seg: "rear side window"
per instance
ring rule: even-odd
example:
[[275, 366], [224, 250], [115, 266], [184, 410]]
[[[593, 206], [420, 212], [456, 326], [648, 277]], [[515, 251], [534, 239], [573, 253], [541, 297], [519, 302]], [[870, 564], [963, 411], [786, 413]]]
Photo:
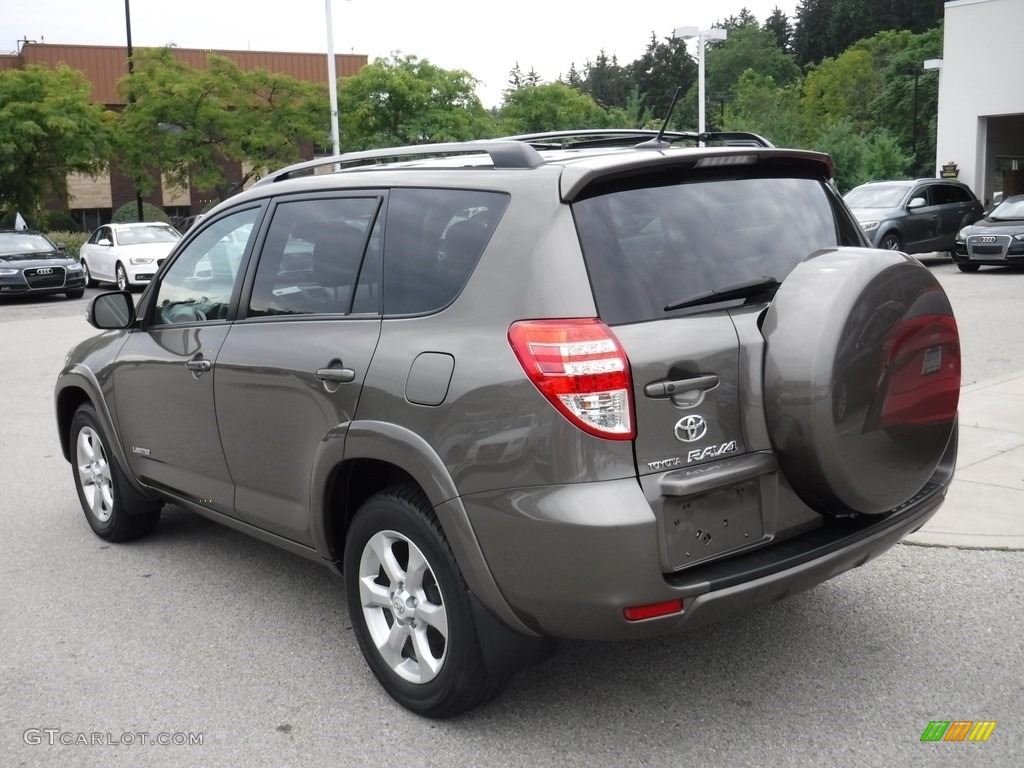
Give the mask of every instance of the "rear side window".
[[436, 189], [393, 189], [389, 198], [384, 245], [384, 313], [390, 315], [420, 314], [439, 310], [454, 300], [466, 283], [508, 203], [507, 194], [487, 191]]
[[[378, 197], [347, 197], [283, 202], [276, 206], [257, 269], [248, 312], [249, 317], [291, 315], [347, 314], [352, 306], [364, 250], [379, 202]], [[367, 294], [368, 288], [358, 292]]]
[[861, 246], [853, 234], [839, 236], [848, 229], [838, 224], [832, 198], [820, 180], [804, 178], [716, 178], [662, 186], [623, 189], [578, 201], [573, 209], [600, 317], [611, 325], [659, 319], [667, 315], [663, 307], [695, 295], [766, 276], [782, 281], [798, 263], [817, 250], [842, 245]]

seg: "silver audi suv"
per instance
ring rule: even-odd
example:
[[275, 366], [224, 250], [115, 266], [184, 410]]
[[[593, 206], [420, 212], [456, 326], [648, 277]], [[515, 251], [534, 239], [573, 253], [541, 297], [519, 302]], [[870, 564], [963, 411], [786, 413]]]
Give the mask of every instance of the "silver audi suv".
[[185, 508], [343, 573], [349, 611], [367, 664], [388, 693], [409, 709], [431, 717], [450, 716], [491, 699], [511, 674], [552, 654], [559, 638], [617, 640], [669, 634], [813, 587], [888, 550], [933, 515], [945, 497], [955, 464], [960, 361], [958, 330], [944, 291], [924, 266], [899, 252], [868, 249], [860, 227], [834, 188], [832, 161], [824, 154], [776, 148], [752, 135], [620, 131], [557, 133], [353, 153], [285, 168], [218, 206], [184, 236], [136, 303], [127, 291], [100, 295], [90, 304], [89, 321], [104, 332], [71, 350], [55, 387], [57, 425], [86, 520], [99, 537], [120, 542], [153, 532], [164, 504]]

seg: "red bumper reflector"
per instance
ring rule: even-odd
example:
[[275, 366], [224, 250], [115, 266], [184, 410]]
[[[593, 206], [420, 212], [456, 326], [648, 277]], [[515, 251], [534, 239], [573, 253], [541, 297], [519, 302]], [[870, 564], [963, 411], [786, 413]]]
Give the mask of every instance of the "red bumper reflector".
[[683, 611], [683, 599], [676, 599], [653, 604], [624, 608], [624, 614], [625, 618], [630, 621], [638, 621], [678, 613]]

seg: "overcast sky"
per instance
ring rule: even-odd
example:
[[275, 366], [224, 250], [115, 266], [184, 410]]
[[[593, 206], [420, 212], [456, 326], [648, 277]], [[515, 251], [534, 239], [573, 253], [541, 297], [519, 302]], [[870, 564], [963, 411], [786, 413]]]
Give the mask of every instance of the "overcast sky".
[[[408, 0], [332, 0], [335, 52], [366, 54], [370, 60], [396, 52], [415, 55], [445, 69], [465, 69], [481, 82], [478, 92], [486, 107], [498, 105], [510, 71], [517, 62], [524, 73], [532, 68], [546, 81], [554, 81], [575, 63], [579, 71], [603, 49], [623, 65], [642, 55], [652, 32], [660, 38], [669, 37], [676, 26], [700, 26], [704, 28], [747, 7], [762, 23], [776, 5], [792, 19], [797, 0], [678, 0], [674, 3], [595, 0], [580, 3], [527, 5], [458, 0], [415, 2]], [[173, 43], [182, 48], [326, 52], [325, 0], [288, 0], [284, 2], [259, 2], [236, 0], [130, 0], [133, 45], [158, 46]], [[54, 44], [125, 45], [126, 39], [124, 0], [11, 0], [0, 14], [0, 52], [14, 52], [23, 38]]]

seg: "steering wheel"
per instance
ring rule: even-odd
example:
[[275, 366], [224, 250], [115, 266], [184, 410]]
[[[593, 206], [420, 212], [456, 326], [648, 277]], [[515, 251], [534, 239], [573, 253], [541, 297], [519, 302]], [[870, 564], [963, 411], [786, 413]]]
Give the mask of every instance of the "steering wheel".
[[202, 321], [208, 320], [206, 314], [195, 305], [181, 303], [183, 304], [176, 304], [164, 311], [164, 316], [167, 322], [172, 324]]

